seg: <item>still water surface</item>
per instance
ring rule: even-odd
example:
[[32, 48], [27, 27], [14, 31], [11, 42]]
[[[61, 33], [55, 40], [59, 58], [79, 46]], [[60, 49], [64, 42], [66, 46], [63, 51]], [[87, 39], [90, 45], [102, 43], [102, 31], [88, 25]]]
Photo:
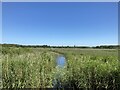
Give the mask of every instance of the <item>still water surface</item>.
[[57, 59], [57, 66], [60, 67], [64, 67], [66, 63], [66, 60], [64, 56], [58, 56]]
[[55, 79], [53, 81], [54, 88], [62, 88], [60, 80], [63, 76], [62, 73], [63, 73], [65, 68], [64, 68], [66, 65], [66, 60], [64, 56], [62, 55], [61, 55], [57, 57], [56, 62], [56, 67], [57, 71], [56, 69]]

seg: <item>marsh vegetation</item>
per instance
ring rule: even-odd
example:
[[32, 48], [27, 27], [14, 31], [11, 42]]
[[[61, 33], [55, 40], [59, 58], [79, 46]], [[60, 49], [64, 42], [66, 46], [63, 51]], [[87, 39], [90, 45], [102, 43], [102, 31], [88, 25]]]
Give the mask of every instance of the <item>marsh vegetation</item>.
[[[20, 47], [2, 47], [1, 56], [2, 54], [2, 60], [1, 58], [2, 66], [2, 77], [1, 75], [2, 81], [2, 87], [5, 88], [52, 88], [56, 88], [53, 82], [56, 81], [56, 87], [58, 83], [60, 87], [58, 88], [72, 88], [75, 90], [79, 88], [83, 88], [87, 89], [90, 88], [94, 90], [97, 88], [102, 88], [114, 90], [119, 90], [120, 88], [120, 64], [118, 60], [118, 50], [116, 49], [91, 49], [71, 48], [30, 48], [24, 47], [26, 48]], [[59, 55], [63, 54], [61, 55], [63, 55], [66, 61], [66, 63], [64, 67], [63, 68], [59, 68], [56, 66], [57, 64], [56, 60]], [[56, 75], [60, 76], [56, 79]]]

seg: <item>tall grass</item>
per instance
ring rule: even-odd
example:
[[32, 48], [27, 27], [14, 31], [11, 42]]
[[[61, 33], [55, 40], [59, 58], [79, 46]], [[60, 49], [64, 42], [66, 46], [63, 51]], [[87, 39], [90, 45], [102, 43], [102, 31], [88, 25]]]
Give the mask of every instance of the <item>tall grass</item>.
[[100, 88], [104, 88], [110, 90], [119, 90], [120, 88], [120, 67], [119, 69], [120, 64], [118, 60], [118, 54], [117, 50], [112, 50], [114, 51], [108, 50], [83, 50], [85, 51], [79, 50], [67, 50], [63, 49], [65, 50], [58, 50], [58, 52], [62, 52], [66, 57], [67, 61], [67, 71], [63, 78], [62, 79], [61, 78], [63, 87], [70, 87], [75, 89], [76, 90], [78, 88], [87, 88], [85, 89], [92, 88], [90, 89], [95, 90], [97, 88], [102, 89]]
[[[3, 88], [51, 88], [56, 87], [53, 85], [53, 81], [56, 81], [56, 75], [60, 76], [61, 77], [57, 78], [61, 87], [73, 88], [75, 90], [78, 88], [91, 88], [91, 90], [95, 90], [97, 88], [102, 89], [100, 88], [104, 88], [112, 90], [119, 90], [120, 88], [120, 64], [118, 61], [117, 50], [99, 50], [93, 49], [89, 50], [85, 49], [60, 49], [54, 48], [56, 49], [44, 48], [17, 48], [3, 47], [2, 52], [2, 80]], [[57, 68], [56, 65], [56, 58], [59, 54], [63, 54], [65, 56], [66, 60], [67, 63], [65, 68], [61, 69]]]
[[52, 76], [52, 74], [55, 67], [55, 58], [57, 54], [56, 54], [52, 52], [47, 51], [43, 50], [45, 51], [38, 50], [40, 51], [35, 50], [31, 50], [27, 49], [26, 50], [22, 48], [11, 48], [10, 51], [7, 52], [5, 51], [6, 54], [3, 54], [2, 69], [2, 75], [3, 87], [6, 88], [48, 88], [52, 87], [53, 74]]

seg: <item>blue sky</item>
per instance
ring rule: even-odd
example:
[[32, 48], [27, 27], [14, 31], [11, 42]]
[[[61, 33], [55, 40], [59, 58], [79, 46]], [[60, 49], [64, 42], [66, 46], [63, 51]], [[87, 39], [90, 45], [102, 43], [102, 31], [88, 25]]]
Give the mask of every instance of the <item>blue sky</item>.
[[7, 43], [28, 44], [34, 44], [41, 45], [45, 44], [50, 45], [84, 45], [91, 46], [100, 45], [117, 44], [118, 42], [118, 4], [114, 2], [108, 3], [103, 2], [103, 3], [92, 2], [90, 3], [82, 3], [84, 2], [75, 3], [71, 2], [71, 3], [66, 2], [56, 3], [51, 2], [49, 3], [45, 3], [41, 2], [37, 3], [29, 2], [23, 2], [13, 3], [5, 2], [1, 5], [3, 5], [2, 10], [4, 11], [2, 12], [3, 18], [2, 24], [3, 32], [3, 39], [2, 43]]

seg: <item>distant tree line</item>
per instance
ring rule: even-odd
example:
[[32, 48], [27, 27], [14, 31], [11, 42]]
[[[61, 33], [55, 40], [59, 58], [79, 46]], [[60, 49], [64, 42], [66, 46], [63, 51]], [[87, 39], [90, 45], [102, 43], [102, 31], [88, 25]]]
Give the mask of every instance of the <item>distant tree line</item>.
[[116, 49], [120, 47], [120, 45], [100, 45], [102, 46], [97, 46], [91, 48], [105, 49]]
[[0, 44], [0, 46], [7, 47], [21, 47], [25, 48], [23, 47], [34, 48], [90, 48], [103, 49], [118, 49], [116, 48], [120, 47], [120, 45], [104, 45], [91, 47], [89, 46], [56, 46], [42, 45], [26, 45], [12, 44]]

